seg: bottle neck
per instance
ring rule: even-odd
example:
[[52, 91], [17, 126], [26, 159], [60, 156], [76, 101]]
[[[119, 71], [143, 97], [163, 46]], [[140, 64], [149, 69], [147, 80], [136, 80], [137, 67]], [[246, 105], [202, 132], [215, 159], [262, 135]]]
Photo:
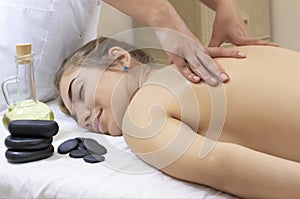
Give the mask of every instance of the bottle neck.
[[30, 54], [23, 56], [16, 56], [17, 74], [18, 91], [17, 92], [17, 101], [19, 102], [27, 100], [32, 100], [37, 103], [36, 90], [35, 92], [34, 72], [34, 57], [35, 53], [34, 52]]

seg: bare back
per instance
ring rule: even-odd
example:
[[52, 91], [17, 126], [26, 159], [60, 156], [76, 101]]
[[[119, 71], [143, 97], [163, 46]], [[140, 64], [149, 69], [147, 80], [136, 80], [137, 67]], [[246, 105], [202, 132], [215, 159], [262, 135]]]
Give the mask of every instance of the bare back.
[[144, 161], [171, 176], [187, 181], [205, 185], [246, 198], [294, 198], [299, 195], [300, 152], [300, 125], [298, 121], [300, 117], [300, 109], [298, 104], [300, 100], [300, 93], [298, 87], [300, 81], [298, 77], [300, 70], [300, 54], [280, 48], [256, 46], [257, 47], [241, 47], [240, 50], [249, 56], [245, 59], [237, 59], [221, 58], [216, 60], [226, 71], [231, 77], [231, 81], [216, 88], [208, 87], [205, 83], [193, 84], [184, 79], [179, 73], [174, 66], [165, 67], [154, 73], [137, 93], [132, 100], [124, 116], [122, 126], [123, 135], [129, 147]]
[[[166, 112], [166, 116], [177, 119], [188, 125], [201, 135], [209, 137], [210, 135], [206, 135], [212, 121], [219, 117], [224, 119], [222, 128], [218, 141], [234, 143], [262, 152], [287, 159], [294, 160], [300, 162], [299, 144], [300, 136], [300, 93], [300, 78], [298, 77], [300, 73], [300, 54], [286, 49], [270, 47], [254, 46], [248, 47], [239, 47], [239, 50], [247, 54], [247, 59], [217, 58], [216, 62], [223, 67], [230, 77], [230, 82], [219, 86], [225, 99], [220, 99], [213, 102], [212, 98], [218, 97], [211, 93], [212, 88], [203, 83], [195, 84], [186, 81], [183, 83], [166, 75], [166, 68], [164, 68], [154, 74], [139, 92], [139, 97], [132, 103], [138, 103], [151, 107], [155, 104], [164, 104], [164, 108]], [[212, 115], [213, 108], [218, 109], [224, 109], [225, 112], [220, 111], [215, 113], [224, 115]], [[171, 89], [163, 85], [171, 81]], [[196, 130], [194, 119], [198, 117]], [[192, 88], [194, 94], [188, 94]], [[154, 99], [149, 96], [159, 96]], [[157, 83], [153, 84], [154, 78]], [[185, 111], [183, 105], [185, 103]]]
[[300, 81], [298, 75], [300, 71], [300, 54], [286, 49], [270, 47], [259, 47], [244, 47], [240, 49], [247, 54], [247, 58], [243, 60], [231, 59], [218, 59], [217, 62], [221, 64], [231, 77], [231, 81], [225, 85], [226, 95], [226, 118], [221, 138], [221, 140], [236, 143], [262, 152], [289, 159], [300, 161], [299, 149], [300, 129], [300, 89], [299, 91]]

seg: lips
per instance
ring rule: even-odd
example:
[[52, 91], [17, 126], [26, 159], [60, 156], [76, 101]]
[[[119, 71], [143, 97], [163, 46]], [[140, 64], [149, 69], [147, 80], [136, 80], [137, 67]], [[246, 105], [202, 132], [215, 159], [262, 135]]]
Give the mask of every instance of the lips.
[[102, 116], [101, 118], [103, 110], [102, 108], [101, 108], [96, 120], [97, 122], [97, 127], [99, 132], [103, 133], [102, 122]]

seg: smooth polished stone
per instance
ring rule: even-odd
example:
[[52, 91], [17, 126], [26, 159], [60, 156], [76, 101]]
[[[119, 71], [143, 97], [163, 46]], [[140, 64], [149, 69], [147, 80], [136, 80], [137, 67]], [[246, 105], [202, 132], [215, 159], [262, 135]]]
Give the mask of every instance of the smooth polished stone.
[[74, 150], [69, 153], [69, 156], [73, 158], [82, 158], [86, 155], [90, 154], [87, 150], [81, 149], [83, 150]]
[[85, 138], [87, 139], [84, 139], [83, 143], [87, 150], [92, 154], [96, 154], [103, 155], [107, 153], [107, 151], [105, 147], [100, 144], [95, 140], [90, 138]]
[[5, 151], [5, 156], [8, 162], [13, 163], [23, 163], [35, 161], [47, 158], [51, 156], [53, 156], [52, 155], [54, 151], [54, 147], [51, 145], [47, 148], [42, 150], [30, 151], [17, 151], [9, 149]]
[[83, 149], [86, 150], [86, 148], [83, 143], [79, 143], [77, 147], [78, 151], [79, 150]]
[[53, 140], [53, 138], [52, 137], [48, 138], [27, 138], [19, 137], [7, 136], [5, 140], [5, 144], [8, 149], [19, 150], [37, 150], [44, 149], [50, 146]]
[[76, 139], [80, 142], [78, 143], [83, 143], [84, 139], [87, 139], [83, 137], [77, 137], [74, 139]]
[[59, 126], [58, 125], [55, 121], [49, 120], [14, 120], [8, 124], [8, 129], [12, 136], [17, 137], [51, 137], [57, 134], [59, 130]]
[[90, 163], [96, 163], [101, 162], [105, 160], [105, 157], [101, 155], [97, 154], [90, 154], [83, 157], [83, 158], [85, 162]]
[[59, 145], [58, 149], [58, 153], [62, 154], [66, 154], [76, 149], [79, 143], [80, 142], [76, 139], [70, 139], [66, 141]]

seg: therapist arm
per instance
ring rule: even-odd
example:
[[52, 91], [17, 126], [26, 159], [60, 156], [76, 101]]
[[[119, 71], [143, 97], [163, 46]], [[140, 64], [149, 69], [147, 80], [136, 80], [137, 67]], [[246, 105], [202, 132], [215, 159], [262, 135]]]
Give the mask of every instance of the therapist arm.
[[209, 46], [212, 47], [219, 47], [222, 43], [227, 42], [240, 46], [243, 45], [263, 45], [278, 46], [278, 44], [272, 42], [255, 39], [250, 32], [248, 28], [241, 17], [240, 12], [235, 0], [199, 0], [204, 4], [216, 12], [215, 21], [214, 21], [212, 37]]
[[199, 82], [200, 78], [211, 85], [217, 85], [216, 79], [219, 79], [222, 83], [228, 81], [228, 77], [224, 71], [215, 64], [211, 57], [228, 57], [243, 58], [238, 51], [233, 51], [221, 48], [207, 48], [206, 50], [198, 39], [189, 29], [172, 5], [166, 0], [157, 0], [153, 1], [149, 0], [139, 0], [139, 3], [135, 0], [103, 0], [107, 3], [135, 19], [152, 27], [155, 27], [156, 34], [163, 48], [169, 56], [171, 62], [175, 63], [181, 73], [189, 80], [193, 82]]

